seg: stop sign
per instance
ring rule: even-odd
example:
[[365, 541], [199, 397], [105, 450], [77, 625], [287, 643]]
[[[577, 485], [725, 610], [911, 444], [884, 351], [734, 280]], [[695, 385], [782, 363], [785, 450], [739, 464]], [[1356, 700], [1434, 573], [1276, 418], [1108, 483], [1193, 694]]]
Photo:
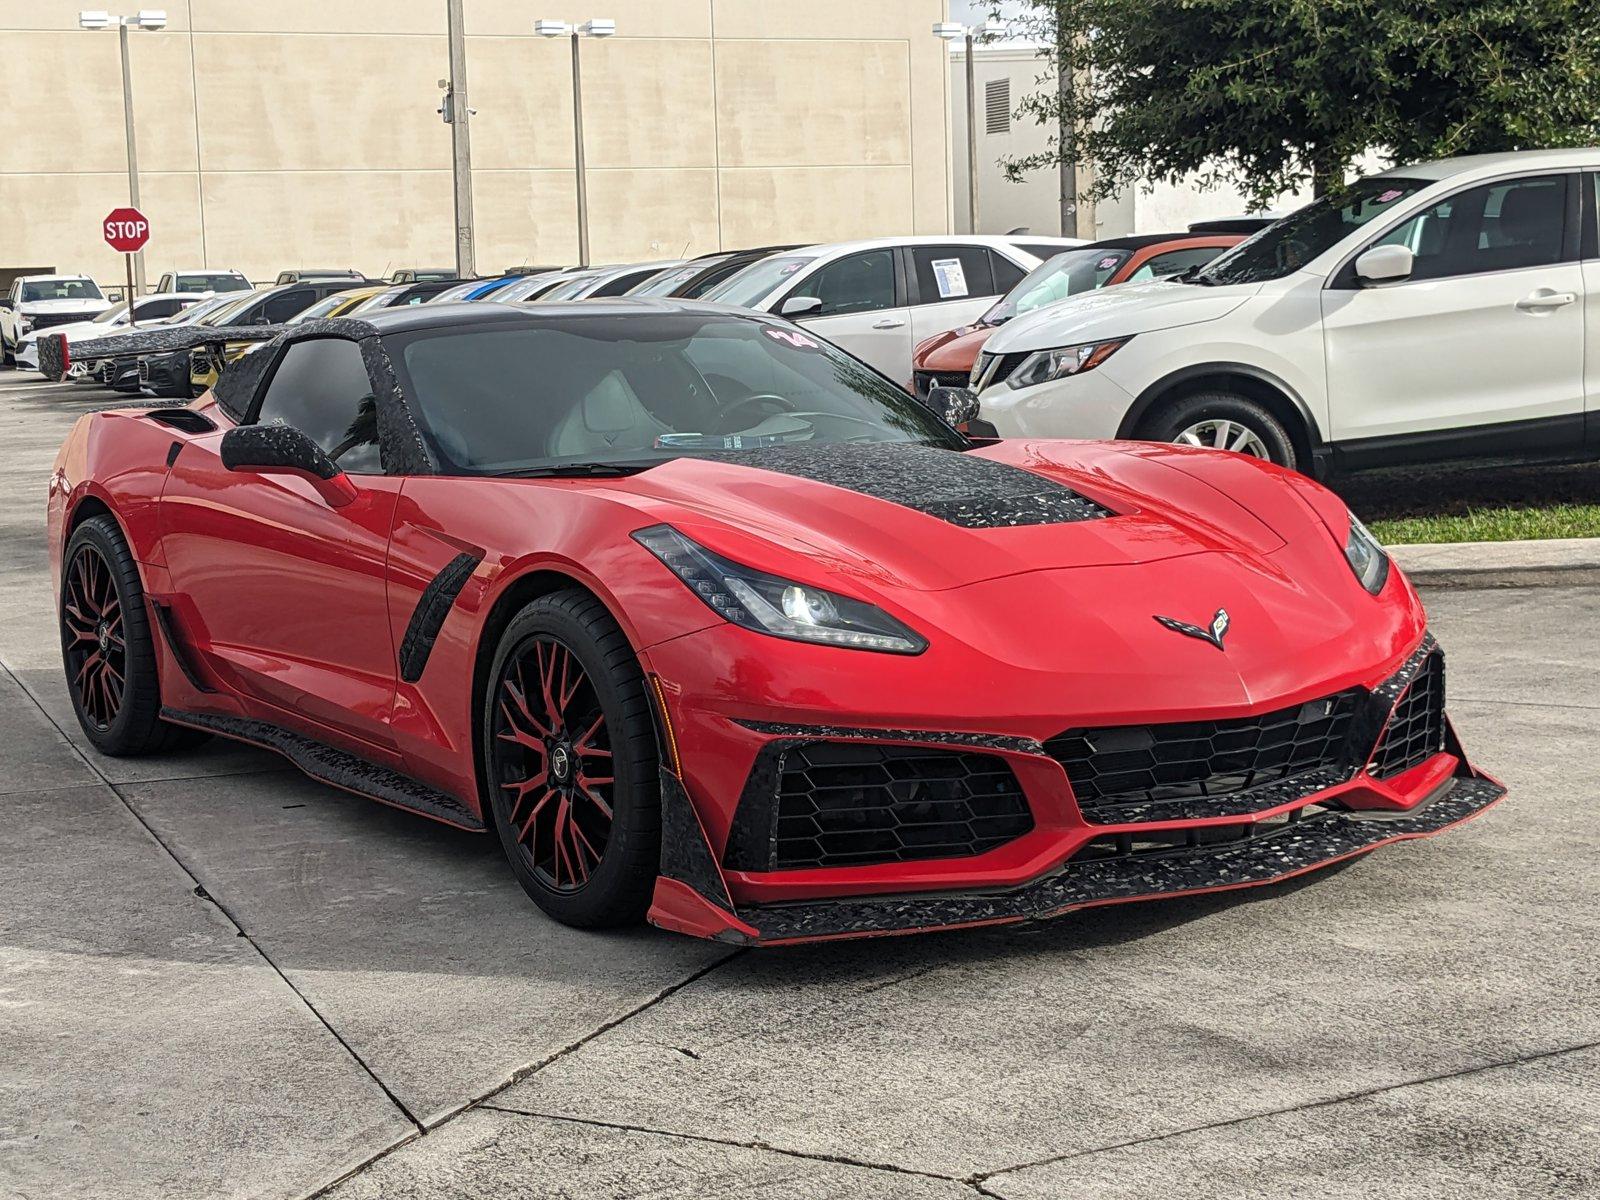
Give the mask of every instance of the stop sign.
[[113, 210], [103, 221], [103, 231], [105, 240], [110, 247], [118, 252], [131, 253], [140, 250], [147, 242], [149, 235], [149, 223], [143, 214], [133, 207], [120, 207]]

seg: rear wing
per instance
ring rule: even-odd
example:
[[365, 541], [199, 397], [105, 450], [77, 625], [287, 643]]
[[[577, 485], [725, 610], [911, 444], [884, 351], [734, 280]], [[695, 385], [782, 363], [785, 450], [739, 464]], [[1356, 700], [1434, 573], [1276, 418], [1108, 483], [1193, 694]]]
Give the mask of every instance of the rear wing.
[[63, 380], [75, 364], [90, 364], [111, 359], [136, 359], [153, 354], [191, 350], [202, 347], [215, 347], [215, 355], [220, 361], [223, 347], [229, 342], [260, 342], [272, 340], [285, 330], [283, 325], [256, 325], [235, 327], [181, 326], [129, 333], [114, 337], [82, 340], [69, 344], [63, 334], [48, 334], [38, 338], [39, 371], [55, 383]]

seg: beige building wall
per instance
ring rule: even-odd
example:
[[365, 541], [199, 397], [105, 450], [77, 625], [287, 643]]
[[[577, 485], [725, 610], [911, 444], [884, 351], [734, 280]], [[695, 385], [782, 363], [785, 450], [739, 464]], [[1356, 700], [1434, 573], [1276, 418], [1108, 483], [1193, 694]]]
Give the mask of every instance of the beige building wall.
[[[490, 273], [514, 264], [574, 261], [577, 250], [569, 43], [532, 36], [534, 18], [614, 17], [619, 35], [582, 44], [592, 258], [598, 262], [674, 257], [751, 244], [946, 231], [951, 227], [946, 49], [930, 30], [946, 14], [947, 0], [611, 0], [575, 11], [524, 0], [465, 0], [478, 269]], [[370, 274], [453, 262], [450, 130], [435, 113], [448, 67], [444, 0], [165, 0], [168, 30], [131, 35], [142, 205], [153, 226], [145, 261], [150, 284], [173, 265], [235, 268], [260, 281], [289, 266], [355, 267]], [[123, 263], [99, 238], [100, 218], [128, 199], [116, 33], [78, 30], [79, 0], [0, 0], [0, 61], [7, 63], [8, 129], [0, 144], [0, 270], [43, 265], [120, 281]]]

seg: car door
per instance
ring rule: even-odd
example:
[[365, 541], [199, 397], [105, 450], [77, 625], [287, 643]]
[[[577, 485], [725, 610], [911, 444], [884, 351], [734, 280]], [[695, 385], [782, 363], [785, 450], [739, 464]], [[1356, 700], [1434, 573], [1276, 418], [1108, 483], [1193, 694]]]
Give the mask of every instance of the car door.
[[1353, 254], [1321, 293], [1331, 433], [1336, 443], [1371, 438], [1403, 438], [1416, 454], [1490, 453], [1558, 449], [1581, 428], [1584, 402], [1584, 281], [1578, 251], [1578, 174], [1540, 174], [1495, 181], [1459, 190], [1362, 244], [1404, 244], [1416, 257], [1409, 279], [1363, 287], [1355, 276]]
[[1591, 453], [1600, 454], [1600, 173], [1586, 173], [1581, 186], [1582, 261], [1581, 268], [1584, 287], [1586, 445]]
[[[911, 286], [913, 346], [931, 336], [974, 323], [994, 303], [1002, 289], [997, 286], [991, 253], [985, 246], [955, 245], [916, 245], [908, 248], [910, 267], [908, 278]], [[1021, 280], [1019, 271], [1009, 277], [1011, 285]]]
[[801, 324], [896, 380], [909, 380], [912, 339], [910, 318], [895, 247], [855, 252], [827, 263], [797, 282], [772, 309], [780, 312], [784, 301], [801, 295], [821, 300], [821, 306], [814, 314], [801, 318]]
[[245, 414], [245, 424], [290, 424], [312, 437], [348, 474], [358, 494], [352, 502], [333, 508], [303, 477], [224, 468], [220, 457], [221, 432], [186, 442], [173, 463], [161, 501], [162, 544], [179, 624], [191, 646], [251, 707], [250, 715], [384, 760], [393, 747], [388, 728], [397, 671], [386, 602], [385, 563], [400, 479], [381, 473], [372, 388], [358, 344], [345, 339], [321, 338], [296, 341], [281, 349]]

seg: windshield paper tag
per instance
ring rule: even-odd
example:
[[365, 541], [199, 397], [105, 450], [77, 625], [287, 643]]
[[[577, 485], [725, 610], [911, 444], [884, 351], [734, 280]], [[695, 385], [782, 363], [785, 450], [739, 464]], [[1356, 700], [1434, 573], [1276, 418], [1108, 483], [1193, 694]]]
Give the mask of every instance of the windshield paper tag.
[[969, 290], [964, 274], [964, 269], [960, 258], [932, 260], [931, 264], [941, 299], [961, 298], [969, 295]]
[[1375, 203], [1383, 204], [1391, 202], [1400, 197], [1403, 193], [1401, 189], [1390, 189], [1381, 193], [1375, 197]]
[[795, 349], [814, 350], [820, 349], [819, 343], [815, 340], [797, 330], [791, 330], [768, 326], [763, 326], [763, 332], [774, 340], [782, 342]]
[[1101, 258], [1097, 264], [1097, 270], [1110, 270], [1115, 268], [1121, 260], [1119, 256], [1114, 255]]

